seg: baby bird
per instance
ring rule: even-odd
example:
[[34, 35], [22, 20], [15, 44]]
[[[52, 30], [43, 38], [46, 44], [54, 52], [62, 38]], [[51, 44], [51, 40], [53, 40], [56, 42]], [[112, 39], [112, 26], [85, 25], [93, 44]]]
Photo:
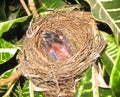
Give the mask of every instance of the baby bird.
[[69, 42], [65, 36], [66, 35], [62, 35], [64, 34], [59, 30], [56, 30], [56, 34], [57, 34], [59, 39], [61, 40], [59, 41], [62, 41], [65, 47], [69, 53], [71, 57], [73, 55], [72, 50], [71, 44]]
[[41, 35], [41, 39], [42, 37], [43, 41], [47, 41], [45, 42], [53, 40], [55, 37], [55, 33], [53, 32], [45, 31], [45, 33]]
[[[43, 49], [44, 47], [46, 54], [47, 52], [48, 57], [54, 61], [58, 61], [65, 60], [71, 56], [72, 55], [72, 51], [70, 47], [67, 45], [71, 44], [67, 41], [66, 40], [66, 39], [64, 35], [63, 36], [62, 31], [60, 35], [56, 32], [57, 33], [53, 32], [47, 31], [45, 33], [41, 35], [41, 36], [43, 40]], [[62, 37], [65, 38], [65, 39], [60, 38]], [[70, 44], [67, 44], [68, 43]]]
[[61, 59], [56, 55], [55, 51], [52, 46], [49, 42], [44, 42], [43, 44], [43, 48], [45, 52], [45, 54], [46, 52], [48, 56], [51, 60], [55, 61], [59, 61]]

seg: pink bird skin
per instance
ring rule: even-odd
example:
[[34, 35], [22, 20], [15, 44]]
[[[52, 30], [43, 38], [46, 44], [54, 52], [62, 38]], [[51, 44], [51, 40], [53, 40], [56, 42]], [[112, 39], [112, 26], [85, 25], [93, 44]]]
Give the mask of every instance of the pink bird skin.
[[56, 33], [61, 41], [62, 41], [65, 47], [69, 53], [71, 57], [73, 55], [72, 52], [72, 48], [70, 43], [65, 36], [66, 35], [62, 35], [64, 34], [59, 30], [56, 30]]
[[53, 32], [47, 31], [43, 34], [41, 36], [43, 40], [43, 47], [45, 50], [45, 51], [50, 59], [52, 59], [52, 60], [57, 62], [58, 61], [63, 61], [70, 57], [71, 55], [72, 57], [72, 51], [71, 46], [69, 42], [66, 38], [61, 31], [56, 30], [56, 32]]

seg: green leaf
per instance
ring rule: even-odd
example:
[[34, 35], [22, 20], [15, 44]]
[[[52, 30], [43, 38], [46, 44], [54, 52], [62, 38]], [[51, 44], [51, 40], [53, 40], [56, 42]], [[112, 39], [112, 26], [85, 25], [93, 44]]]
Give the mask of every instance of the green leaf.
[[99, 87], [99, 97], [116, 97], [113, 91], [111, 90], [113, 89], [107, 88], [103, 88]]
[[[34, 97], [45, 97], [43, 93], [42, 92], [38, 92], [34, 91], [35, 92], [31, 91], [30, 90], [29, 86], [30, 87], [29, 83], [30, 85], [30, 81], [28, 80], [27, 79], [24, 83], [23, 89], [22, 87], [21, 89], [20, 82], [16, 84], [16, 85], [13, 89], [11, 95], [11, 97], [30, 97], [30, 92], [32, 92], [33, 92]], [[32, 93], [31, 93], [31, 94], [32, 94]]]
[[10, 93], [11, 97], [30, 97], [29, 86], [29, 81], [28, 80], [24, 82], [24, 84], [23, 88], [21, 88], [20, 81], [18, 82], [12, 90], [11, 95]]
[[118, 49], [119, 52], [115, 62], [115, 66], [113, 68], [110, 78], [110, 85], [114, 91], [116, 93], [117, 97], [119, 97], [120, 93], [120, 44], [119, 47], [119, 51]]
[[107, 46], [104, 52], [100, 57], [101, 62], [102, 62], [105, 67], [105, 69], [110, 77], [111, 73], [113, 67], [115, 63], [115, 59], [116, 59], [118, 52], [117, 43], [115, 42], [115, 38], [108, 34], [104, 32], [101, 32], [101, 36], [105, 39], [103, 40], [106, 40], [107, 44]]
[[34, 93], [34, 97], [44, 97], [46, 96], [42, 93], [44, 92], [37, 92], [35, 91]]
[[[8, 31], [10, 28], [16, 24], [25, 22], [28, 18], [30, 16], [24, 16], [26, 17], [19, 18], [12, 20], [0, 23], [0, 37], [1, 37], [3, 33]], [[18, 33], [20, 33], [19, 31]]]
[[0, 5], [0, 20], [4, 21], [5, 19], [6, 21], [6, 16], [5, 9], [6, 5], [5, 0], [2, 0], [2, 3]]
[[66, 5], [66, 3], [62, 0], [42, 0], [46, 7], [49, 8], [56, 8], [61, 7]]
[[42, 16], [42, 17], [47, 15], [49, 12], [49, 10], [53, 10], [57, 8], [64, 8], [67, 4], [62, 0], [42, 0], [43, 4], [45, 5], [36, 10], [38, 11], [40, 16]]
[[[29, 85], [30, 87], [29, 83], [30, 85], [30, 81], [28, 79], [24, 84], [23, 88], [22, 89], [22, 95], [19, 97], [30, 97], [30, 92], [31, 92], [33, 91], [30, 91]], [[42, 92], [38, 92], [34, 91], [33, 94], [34, 96], [35, 97], [45, 97], [43, 93]], [[32, 93], [31, 93], [31, 94], [32, 94]]]
[[29, 86], [29, 81], [27, 80], [24, 84], [23, 88], [22, 89], [22, 93], [21, 97], [30, 97], [30, 93]]
[[[22, 97], [22, 96], [21, 93], [22, 95], [22, 90], [20, 84], [20, 82], [18, 82], [14, 87], [11, 92], [10, 95], [12, 97]], [[26, 95], [25, 97], [27, 97]]]
[[[93, 73], [96, 73], [94, 72], [93, 72], [91, 66], [86, 72], [81, 81], [80, 82], [80, 83], [76, 92], [75, 97], [115, 97], [114, 93], [113, 93], [112, 89], [108, 88], [102, 88], [97, 86], [97, 83], [96, 83], [92, 80], [99, 80], [95, 78]], [[93, 94], [94, 91], [95, 94]], [[96, 84], [96, 86], [94, 85]]]
[[109, 25], [113, 32], [115, 37], [116, 37], [117, 43], [119, 43], [120, 41], [120, 5], [119, 0], [84, 0], [87, 1], [90, 5], [91, 7], [91, 11], [96, 20], [107, 23]]
[[89, 68], [86, 73], [83, 77], [82, 80], [81, 80], [75, 95], [75, 97], [93, 97], [92, 90], [92, 81], [91, 83], [92, 79], [92, 70], [93, 69]]
[[15, 54], [17, 50], [17, 48], [12, 44], [8, 42], [1, 38], [0, 39], [0, 64], [1, 64], [7, 61], [12, 58]]
[[0, 77], [0, 79], [8, 78], [12, 73], [15, 69], [14, 67], [13, 69], [11, 69], [3, 73]]

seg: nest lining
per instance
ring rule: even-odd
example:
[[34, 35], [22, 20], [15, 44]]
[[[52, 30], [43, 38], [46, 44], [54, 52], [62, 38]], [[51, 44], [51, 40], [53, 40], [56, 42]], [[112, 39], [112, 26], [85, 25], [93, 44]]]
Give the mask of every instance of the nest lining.
[[[22, 73], [26, 78], [30, 79], [35, 86], [40, 88], [40, 91], [44, 91], [49, 94], [49, 91], [52, 96], [52, 92], [55, 95], [67, 95], [71, 92], [75, 92], [75, 89], [80, 81], [76, 82], [76, 80], [80, 80], [84, 73], [87, 68], [96, 62], [97, 59], [99, 54], [101, 43], [101, 38], [97, 30], [97, 28], [94, 20], [90, 14], [91, 13], [86, 12], [74, 11], [70, 11], [72, 12], [56, 13], [50, 14], [43, 18], [41, 18], [36, 22], [31, 25], [26, 34], [26, 35], [23, 46], [23, 53], [20, 57], [20, 64], [19, 68], [22, 72]], [[43, 52], [41, 44], [42, 44], [42, 40], [40, 37], [41, 34], [48, 30], [49, 31], [55, 32], [57, 29], [62, 31], [66, 37], [69, 41], [72, 47], [73, 56], [68, 59], [64, 61], [54, 62]]]

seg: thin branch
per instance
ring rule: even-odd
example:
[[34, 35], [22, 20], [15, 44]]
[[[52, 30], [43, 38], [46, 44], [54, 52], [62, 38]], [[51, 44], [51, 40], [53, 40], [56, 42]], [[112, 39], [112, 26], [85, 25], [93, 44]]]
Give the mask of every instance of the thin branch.
[[32, 10], [33, 17], [36, 21], [39, 17], [39, 16], [37, 12], [37, 10], [35, 6], [34, 0], [28, 0], [28, 1], [30, 8], [31, 12]]
[[40, 7], [41, 7], [45, 6], [42, 1], [43, 0], [38, 0]]
[[5, 79], [0, 80], [0, 87], [1, 87], [6, 84], [10, 82], [13, 82], [18, 79], [21, 75], [21, 71], [18, 70], [15, 72], [9, 77]]
[[24, 0], [20, 0], [20, 1], [26, 12], [28, 16], [31, 15], [30, 11], [27, 6]]

